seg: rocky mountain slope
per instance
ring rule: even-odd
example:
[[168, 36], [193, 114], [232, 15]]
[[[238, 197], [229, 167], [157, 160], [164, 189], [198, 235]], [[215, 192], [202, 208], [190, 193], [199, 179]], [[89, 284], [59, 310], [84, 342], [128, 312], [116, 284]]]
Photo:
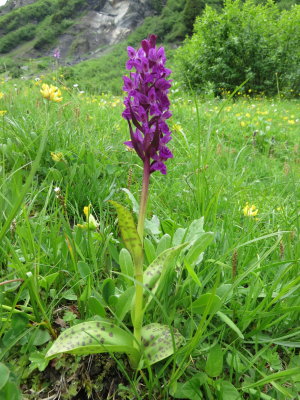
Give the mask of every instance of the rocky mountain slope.
[[53, 54], [54, 48], [59, 48], [62, 57], [75, 61], [93, 56], [107, 47], [123, 40], [144, 21], [145, 17], [155, 14], [151, 0], [49, 0], [25, 0], [9, 0], [4, 7], [0, 7], [0, 53], [21, 56], [38, 57]]

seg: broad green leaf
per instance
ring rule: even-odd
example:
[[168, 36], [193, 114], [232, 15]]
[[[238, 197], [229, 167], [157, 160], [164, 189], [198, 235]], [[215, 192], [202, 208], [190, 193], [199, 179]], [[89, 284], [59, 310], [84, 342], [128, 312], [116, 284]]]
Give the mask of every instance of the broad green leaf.
[[28, 318], [27, 314], [23, 313], [17, 313], [12, 315], [11, 320], [11, 327], [10, 329], [6, 331], [2, 339], [2, 342], [4, 346], [9, 347], [21, 333], [26, 331], [28, 324], [29, 319]]
[[226, 359], [226, 361], [230, 369], [234, 369], [236, 372], [240, 374], [244, 372], [246, 367], [245, 366], [242, 362], [238, 354], [237, 353], [227, 352]]
[[192, 266], [199, 263], [201, 260], [201, 255], [206, 248], [207, 248], [212, 241], [215, 235], [211, 232], [207, 232], [205, 233], [198, 234], [201, 236], [196, 239], [188, 250], [187, 254], [185, 256], [185, 260]]
[[79, 301], [86, 303], [88, 299], [91, 295], [92, 291], [91, 282], [91, 277], [90, 275], [87, 279], [86, 285], [85, 285], [84, 289], [79, 298]]
[[82, 261], [79, 261], [77, 265], [78, 271], [81, 277], [82, 278], [84, 279], [91, 275], [91, 271], [90, 266], [86, 263]]
[[134, 354], [138, 358], [138, 353], [136, 349], [133, 348], [133, 336], [129, 333], [108, 321], [89, 321], [77, 325], [62, 332], [58, 339], [56, 340], [46, 354], [46, 358], [53, 358], [62, 353], [67, 353], [79, 355], [84, 355], [108, 352], [123, 352], [129, 354]]
[[125, 281], [126, 281], [127, 285], [134, 285], [134, 281], [130, 279], [126, 278], [126, 276], [133, 278], [134, 276], [134, 268], [131, 256], [128, 250], [124, 248], [120, 250], [119, 259], [119, 263], [121, 271], [123, 275], [121, 278]]
[[171, 244], [171, 238], [169, 234], [166, 234], [162, 236], [157, 245], [156, 252], [157, 257], [160, 254], [164, 251], [170, 248]]
[[55, 272], [55, 273], [48, 275], [44, 277], [40, 277], [39, 279], [39, 283], [40, 287], [41, 287], [48, 290], [59, 275], [59, 272]]
[[179, 226], [176, 222], [169, 218], [161, 221], [161, 227], [164, 234], [168, 234], [172, 237], [175, 233], [176, 230]]
[[144, 249], [146, 257], [147, 260], [149, 264], [153, 262], [153, 261], [156, 257], [155, 247], [154, 246], [152, 242], [147, 238], [145, 238], [144, 241]]
[[224, 300], [228, 301], [232, 296], [233, 292], [233, 288], [232, 290], [233, 285], [231, 284], [224, 284], [226, 283], [222, 284], [216, 289], [216, 293], [220, 298], [224, 298]]
[[110, 201], [117, 211], [119, 226], [121, 233], [122, 238], [126, 247], [129, 251], [135, 261], [139, 261], [143, 256], [143, 252], [141, 240], [137, 232], [136, 226], [132, 215], [129, 210], [121, 205], [114, 201]]
[[108, 278], [104, 280], [102, 287], [102, 295], [104, 300], [108, 305], [109, 303], [109, 297], [115, 294], [115, 285], [114, 281], [110, 278]]
[[160, 224], [159, 218], [155, 215], [153, 215], [151, 220], [145, 219], [145, 230], [153, 235], [157, 235], [161, 233]]
[[116, 315], [120, 321], [122, 321], [131, 308], [134, 295], [135, 291], [135, 287], [131, 286], [123, 293], [118, 297], [118, 300], [115, 307], [116, 309]]
[[36, 346], [40, 346], [50, 341], [51, 337], [48, 331], [44, 329], [38, 328], [33, 334], [33, 339], [32, 344]]
[[182, 228], [178, 228], [175, 232], [173, 237], [172, 244], [174, 246], [176, 246], [182, 243], [184, 239], [184, 237], [186, 233], [187, 229]]
[[[143, 283], [146, 288], [152, 291], [152, 294], [155, 294], [156, 290], [157, 290], [164, 272], [170, 266], [171, 266], [174, 259], [179, 253], [188, 243], [183, 244], [175, 247], [170, 248], [166, 250], [157, 257], [148, 267], [144, 272], [143, 277]], [[148, 303], [144, 303], [148, 305], [151, 301], [153, 296], [148, 298]], [[150, 295], [145, 290], [145, 298], [147, 298], [147, 294]]]
[[215, 346], [211, 348], [209, 353], [208, 356], [205, 367], [205, 371], [211, 378], [216, 377], [220, 375], [223, 369], [223, 354], [221, 346], [217, 343]]
[[300, 355], [294, 355], [291, 359], [289, 364], [289, 368], [297, 368], [299, 369], [299, 373], [293, 376], [292, 379], [295, 382], [300, 382]]
[[94, 296], [90, 296], [88, 299], [87, 307], [88, 311], [89, 309], [90, 315], [98, 315], [102, 317], [105, 317], [106, 315], [105, 309], [104, 308], [98, 299]]
[[174, 398], [179, 399], [199, 400], [203, 399], [202, 390], [201, 392], [200, 387], [204, 384], [206, 379], [206, 375], [205, 374], [200, 372], [196, 374], [186, 382], [184, 383], [177, 382], [174, 386], [174, 388], [171, 388], [170, 393]]
[[204, 231], [203, 227], [204, 223], [204, 217], [200, 217], [202, 218], [192, 221], [192, 222], [189, 227], [185, 238], [183, 239], [187, 242], [191, 242], [196, 240]]
[[201, 295], [197, 300], [192, 303], [193, 312], [197, 313], [202, 314], [205, 312], [209, 315], [217, 313], [221, 307], [222, 305], [221, 299], [218, 296], [211, 293], [207, 293], [202, 295]]
[[132, 204], [132, 208], [134, 213], [138, 214], [139, 212], [139, 205], [133, 194], [126, 188], [122, 188], [122, 192], [123, 190], [127, 195]]
[[9, 369], [2, 363], [0, 363], [0, 390], [4, 387], [8, 380], [10, 373]]
[[226, 381], [221, 381], [220, 386], [220, 391], [221, 399], [224, 400], [241, 400], [241, 397], [238, 391], [237, 390], [230, 382]]
[[10, 380], [9, 380], [0, 392], [0, 399], [11, 400], [20, 400], [22, 399], [21, 394], [18, 387], [16, 383]]
[[161, 325], [157, 323], [153, 323], [148, 325], [147, 325], [142, 328], [142, 342], [144, 350], [144, 355], [145, 365], [145, 367], [147, 363], [151, 365], [161, 360], [166, 358], [174, 353], [181, 344], [183, 343], [184, 339], [183, 337], [177, 330], [173, 329], [171, 334], [170, 327], [165, 325]]
[[244, 339], [244, 336], [240, 330], [234, 322], [225, 314], [220, 311], [218, 311], [217, 314], [223, 322], [225, 322], [232, 330], [236, 332], [238, 336], [242, 339]]
[[77, 300], [77, 296], [73, 290], [71, 289], [67, 291], [61, 296], [65, 299], [72, 301]]
[[45, 370], [49, 362], [49, 360], [45, 359], [45, 355], [42, 352], [36, 351], [32, 353], [31, 353], [29, 357], [30, 362], [31, 360], [31, 365], [29, 366], [30, 370], [31, 371], [32, 371], [37, 368], [41, 372]]

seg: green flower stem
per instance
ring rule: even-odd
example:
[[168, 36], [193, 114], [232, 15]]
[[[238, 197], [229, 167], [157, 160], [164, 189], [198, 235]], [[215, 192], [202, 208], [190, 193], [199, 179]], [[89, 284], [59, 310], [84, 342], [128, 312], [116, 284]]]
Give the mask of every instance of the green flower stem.
[[142, 191], [141, 195], [139, 213], [137, 231], [140, 237], [143, 246], [144, 225], [145, 218], [146, 214], [146, 210], [147, 204], [148, 194], [150, 175], [150, 159], [146, 159], [144, 162], [143, 181]]
[[[141, 257], [134, 262], [135, 266], [135, 294], [134, 315], [134, 319], [133, 323], [134, 327], [135, 347], [139, 348], [141, 343], [141, 333], [143, 318], [143, 262], [144, 258], [142, 253]], [[144, 224], [146, 213], [148, 194], [150, 175], [150, 159], [146, 159], [144, 163], [143, 182], [140, 204], [137, 231], [143, 247]]]

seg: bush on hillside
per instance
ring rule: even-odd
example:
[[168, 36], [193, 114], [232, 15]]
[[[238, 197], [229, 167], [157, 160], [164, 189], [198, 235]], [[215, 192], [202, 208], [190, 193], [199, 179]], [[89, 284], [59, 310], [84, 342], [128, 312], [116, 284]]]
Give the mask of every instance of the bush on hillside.
[[28, 41], [34, 38], [36, 28], [34, 24], [29, 24], [27, 25], [22, 27], [6, 35], [2, 38], [0, 40], [0, 53], [7, 53], [18, 45], [22, 43], [23, 42]]
[[276, 5], [270, 1], [264, 4], [255, 4], [253, 0], [248, 0], [244, 3], [240, 0], [227, 0], [221, 13], [207, 6], [203, 15], [197, 19], [194, 28], [194, 34], [191, 39], [187, 39], [184, 45], [179, 49], [176, 57], [179, 67], [181, 79], [185, 86], [203, 90], [208, 87], [213, 88], [216, 94], [221, 90], [232, 91], [249, 78], [243, 89], [247, 91], [264, 92], [271, 95], [277, 92], [277, 82], [280, 89], [284, 88], [292, 92], [299, 93], [300, 77], [300, 6], [294, 6], [291, 10], [280, 12]]
[[56, 8], [56, 2], [49, 0], [39, 0], [32, 4], [22, 7], [16, 9], [3, 16], [0, 17], [0, 24], [2, 33], [6, 34], [13, 31], [21, 26], [28, 24], [30, 22], [37, 23], [41, 21], [48, 15], [52, 14]]

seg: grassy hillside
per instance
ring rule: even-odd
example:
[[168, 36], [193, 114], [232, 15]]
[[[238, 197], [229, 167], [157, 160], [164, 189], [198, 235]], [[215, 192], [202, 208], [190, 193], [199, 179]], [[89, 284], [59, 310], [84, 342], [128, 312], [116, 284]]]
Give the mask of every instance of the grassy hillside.
[[[238, 101], [209, 99], [202, 101], [175, 89], [171, 92], [171, 124], [173, 140], [169, 143], [175, 157], [167, 162], [168, 175], [154, 173], [151, 177], [150, 197], [147, 214], [145, 268], [172, 243], [179, 243], [187, 232], [213, 238], [208, 247], [202, 241], [193, 247], [193, 254], [180, 253], [172, 265], [144, 316], [145, 325], [153, 322], [172, 325], [186, 340], [176, 354], [139, 372], [131, 369], [126, 357], [107, 353], [82, 357], [65, 354], [50, 362], [44, 358], [56, 335], [85, 320], [100, 323], [104, 318], [132, 329], [127, 299], [130, 294], [130, 255], [125, 250], [117, 225], [117, 215], [107, 200], [115, 200], [127, 206], [135, 216], [141, 188], [142, 171], [140, 159], [122, 143], [129, 139], [128, 124], [121, 118], [123, 98], [114, 96], [81, 93], [78, 87], [69, 87], [62, 77], [55, 73], [42, 80], [0, 82], [0, 159], [1, 210], [0, 331], [1, 377], [0, 398], [20, 398], [20, 390], [28, 400], [58, 395], [62, 400], [85, 399], [89, 394], [97, 398], [133, 399], [251, 399], [295, 400], [299, 391], [299, 277], [299, 200], [300, 196], [299, 167], [300, 101], [243, 96]], [[61, 89], [63, 100], [57, 103], [47, 102], [40, 94], [41, 83], [55, 83]], [[84, 229], [86, 217], [83, 211], [89, 204], [97, 225], [95, 230]], [[203, 230], [214, 233], [205, 236]]]

